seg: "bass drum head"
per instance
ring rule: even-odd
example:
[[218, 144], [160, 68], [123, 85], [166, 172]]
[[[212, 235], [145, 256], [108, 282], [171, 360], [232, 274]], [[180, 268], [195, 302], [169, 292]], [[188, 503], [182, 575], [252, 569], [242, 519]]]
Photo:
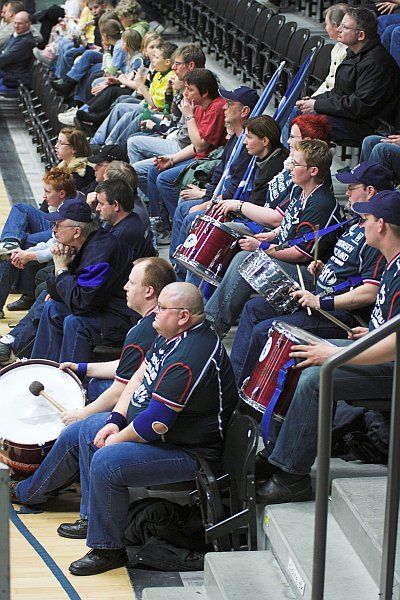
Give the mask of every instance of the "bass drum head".
[[279, 334], [283, 334], [287, 338], [292, 341], [296, 343], [303, 344], [309, 344], [313, 342], [320, 343], [328, 343], [323, 339], [303, 329], [280, 320], [276, 320], [272, 323], [271, 330], [276, 330]]
[[28, 360], [9, 365], [0, 371], [0, 405], [1, 409], [0, 432], [0, 439], [17, 442], [23, 445], [42, 445], [51, 440], [55, 440], [59, 435], [64, 427], [60, 418], [60, 412], [42, 396], [34, 396], [29, 390], [29, 385], [36, 380], [42, 383], [46, 392], [68, 410], [76, 408], [81, 408], [84, 404], [85, 395], [79, 379], [70, 371], [63, 371], [58, 368], [58, 363], [41, 360]]

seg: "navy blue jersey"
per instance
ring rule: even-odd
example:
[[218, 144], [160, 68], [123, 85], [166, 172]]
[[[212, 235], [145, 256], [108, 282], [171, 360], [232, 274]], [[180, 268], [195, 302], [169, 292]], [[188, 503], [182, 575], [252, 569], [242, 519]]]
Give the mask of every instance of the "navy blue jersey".
[[[295, 186], [292, 192], [291, 199], [284, 213], [280, 228], [280, 233], [278, 237], [278, 243], [282, 243], [287, 240], [294, 239], [315, 230], [317, 225], [321, 229], [340, 222], [342, 219], [341, 209], [332, 192], [326, 185], [320, 184], [308, 197], [304, 198], [303, 190], [299, 186]], [[335, 231], [319, 238], [319, 259], [326, 260], [331, 254], [337, 235]], [[314, 247], [314, 241], [302, 242], [294, 247], [311, 261], [313, 257]]]
[[119, 363], [115, 376], [115, 380], [126, 384], [142, 363], [148, 351], [152, 345], [157, 334], [153, 326], [155, 315], [154, 311], [152, 311], [138, 322], [128, 333], [125, 339]]
[[372, 312], [369, 324], [369, 329], [372, 330], [382, 325], [387, 321], [400, 313], [400, 278], [399, 274], [400, 268], [400, 252], [388, 264], [383, 274], [380, 284], [374, 308]]
[[264, 206], [273, 209], [277, 209], [283, 216], [287, 204], [290, 198], [291, 191], [294, 185], [292, 180], [291, 173], [285, 169], [284, 169], [279, 173], [269, 182]]
[[222, 447], [224, 430], [237, 403], [238, 396], [230, 361], [222, 344], [207, 322], [203, 323], [169, 340], [158, 336], [146, 357], [146, 368], [143, 383], [135, 393], [128, 414], [128, 422], [132, 421], [138, 410], [142, 410], [151, 400], [159, 402], [176, 410], [176, 420], [162, 439], [185, 449], [204, 456], [212, 461], [217, 461]]
[[[335, 293], [335, 286], [347, 281], [350, 277], [360, 276], [363, 283], [373, 284], [378, 286], [383, 272], [386, 265], [386, 261], [380, 251], [369, 246], [366, 242], [364, 228], [357, 224], [353, 224], [348, 230], [341, 235], [334, 248], [333, 253], [327, 262], [318, 278], [315, 291], [318, 294], [325, 293]], [[343, 288], [342, 292], [346, 292], [351, 288], [350, 283], [347, 288]]]

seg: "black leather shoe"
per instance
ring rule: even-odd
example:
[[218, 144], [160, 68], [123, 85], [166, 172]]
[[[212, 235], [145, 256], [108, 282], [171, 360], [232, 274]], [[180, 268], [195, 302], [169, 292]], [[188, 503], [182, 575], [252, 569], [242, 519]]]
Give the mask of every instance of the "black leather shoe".
[[73, 523], [63, 523], [58, 527], [57, 532], [61, 537], [69, 538], [74, 539], [86, 539], [87, 535], [88, 525], [87, 519], [80, 519]]
[[7, 304], [7, 309], [10, 311], [14, 311], [29, 310], [35, 301], [35, 298], [26, 294], [23, 294], [19, 299], [11, 303]]
[[51, 87], [59, 94], [67, 98], [72, 92], [75, 87], [77, 82], [67, 76], [65, 79], [61, 79], [55, 80], [50, 82]]
[[311, 500], [313, 497], [313, 493], [311, 483], [310, 475], [302, 476], [294, 475], [281, 471], [273, 474], [271, 478], [258, 488], [256, 495], [256, 502], [266, 504], [277, 504], [289, 502], [297, 502]]
[[265, 449], [257, 453], [255, 460], [255, 477], [256, 481], [264, 481], [268, 479], [279, 469], [274, 465], [269, 462], [266, 453], [265, 455]]
[[119, 549], [93, 549], [83, 557], [80, 559], [71, 563], [69, 570], [72, 574], [82, 576], [94, 575], [125, 566], [128, 561], [128, 557], [125, 548]]

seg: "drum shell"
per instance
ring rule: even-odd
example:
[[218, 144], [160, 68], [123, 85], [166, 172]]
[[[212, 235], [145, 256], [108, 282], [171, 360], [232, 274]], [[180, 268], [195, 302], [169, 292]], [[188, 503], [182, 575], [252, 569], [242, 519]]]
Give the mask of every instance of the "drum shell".
[[222, 278], [234, 256], [241, 250], [238, 242], [242, 235], [232, 229], [227, 225], [207, 215], [204, 215], [196, 220], [190, 234], [182, 245], [178, 246], [174, 254], [174, 258], [187, 269], [208, 282], [214, 286], [218, 286]]

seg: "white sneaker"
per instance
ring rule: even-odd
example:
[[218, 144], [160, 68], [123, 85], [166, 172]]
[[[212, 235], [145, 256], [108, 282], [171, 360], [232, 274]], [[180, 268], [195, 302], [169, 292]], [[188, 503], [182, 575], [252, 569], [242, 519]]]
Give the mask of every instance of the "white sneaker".
[[66, 111], [66, 112], [58, 114], [58, 118], [59, 122], [65, 125], [71, 126], [75, 126], [74, 120], [76, 116], [78, 109], [77, 107], [71, 107], [71, 108]]
[[20, 249], [20, 244], [16, 241], [7, 241], [3, 242], [0, 242], [0, 261], [7, 261], [11, 260], [11, 255], [13, 251]]

